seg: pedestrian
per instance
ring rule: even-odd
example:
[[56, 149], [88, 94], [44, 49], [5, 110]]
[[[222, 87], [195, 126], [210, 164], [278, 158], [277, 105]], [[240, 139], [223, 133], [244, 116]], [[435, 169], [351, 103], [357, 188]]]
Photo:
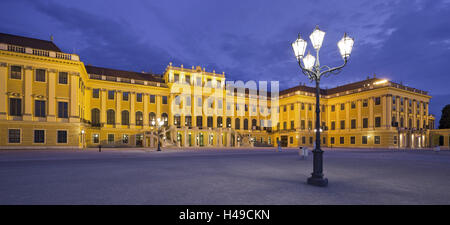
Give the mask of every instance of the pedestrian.
[[278, 152], [281, 152], [281, 145], [279, 140], [277, 140], [278, 150]]

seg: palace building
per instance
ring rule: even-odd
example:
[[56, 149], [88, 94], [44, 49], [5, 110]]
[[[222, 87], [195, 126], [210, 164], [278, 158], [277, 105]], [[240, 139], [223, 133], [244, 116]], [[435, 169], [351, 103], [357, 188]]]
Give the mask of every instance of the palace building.
[[[162, 75], [140, 72], [135, 72], [85, 65], [78, 55], [62, 52], [54, 42], [0, 33], [0, 148], [79, 148], [103, 146], [130, 147], [155, 147], [159, 138], [164, 147], [234, 147], [275, 146], [279, 142], [286, 147], [313, 146], [315, 135], [315, 88], [301, 85], [275, 93], [229, 85], [224, 73], [209, 72], [199, 66], [189, 68], [169, 64]], [[322, 143], [326, 147], [407, 148], [429, 147], [435, 117], [429, 114], [430, 97], [427, 92], [373, 76], [361, 81], [328, 89], [321, 89], [321, 117]], [[157, 121], [162, 121], [160, 126]]]

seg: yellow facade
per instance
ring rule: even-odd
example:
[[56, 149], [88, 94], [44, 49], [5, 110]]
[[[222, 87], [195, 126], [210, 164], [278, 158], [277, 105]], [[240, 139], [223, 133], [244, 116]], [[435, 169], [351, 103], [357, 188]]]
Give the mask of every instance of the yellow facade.
[[[78, 55], [0, 43], [0, 136], [0, 147], [5, 148], [64, 148], [78, 148], [102, 146], [135, 146], [156, 147], [158, 128], [151, 123], [159, 118], [166, 122], [162, 129], [162, 146], [181, 147], [199, 147], [203, 146], [226, 147], [276, 146], [277, 141], [287, 147], [312, 146], [315, 141], [315, 94], [310, 87], [299, 86], [280, 92], [279, 97], [256, 95], [251, 89], [246, 92], [227, 91], [225, 73], [206, 72], [202, 67], [191, 68], [177, 67], [170, 63], [162, 76], [86, 66], [79, 59]], [[321, 95], [321, 127], [324, 147], [348, 147], [417, 148], [430, 146], [429, 135], [434, 119], [428, 110], [430, 97], [426, 92], [376, 78], [369, 78], [363, 81], [326, 90]]]

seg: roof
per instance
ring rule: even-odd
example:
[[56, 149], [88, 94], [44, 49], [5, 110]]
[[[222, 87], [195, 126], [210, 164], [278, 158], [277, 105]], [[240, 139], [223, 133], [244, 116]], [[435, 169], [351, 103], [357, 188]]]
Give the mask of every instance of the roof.
[[49, 51], [62, 52], [53, 42], [39, 39], [31, 38], [15, 35], [10, 34], [0, 33], [0, 43], [4, 43], [12, 45], [15, 45], [23, 47], [27, 47], [37, 49], [47, 50]]
[[154, 82], [165, 83], [161, 75], [146, 73], [142, 73], [130, 71], [126, 71], [114, 69], [100, 67], [88, 65], [85, 66], [85, 67], [88, 74], [102, 75], [111, 76], [130, 79], [139, 80], [152, 81]]
[[[323, 95], [332, 95], [338, 93], [354, 90], [361, 88], [369, 87], [369, 86], [378, 81], [382, 81], [384, 79], [382, 79], [374, 77], [372, 78], [368, 78], [364, 80], [347, 84], [339, 86], [329, 89], [320, 89], [320, 94]], [[297, 91], [302, 91], [311, 93], [315, 93], [316, 92], [315, 87], [312, 87], [304, 85], [299, 85], [294, 87], [280, 91], [280, 95], [283, 95]], [[422, 91], [417, 89], [408, 87], [389, 81], [395, 87], [414, 92], [427, 95], [427, 91]]]

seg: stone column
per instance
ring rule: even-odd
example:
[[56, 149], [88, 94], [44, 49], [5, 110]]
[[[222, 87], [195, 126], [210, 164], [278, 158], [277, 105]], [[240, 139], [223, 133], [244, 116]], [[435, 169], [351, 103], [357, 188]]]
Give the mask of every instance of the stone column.
[[122, 121], [121, 120], [122, 111], [121, 113], [121, 96], [122, 92], [120, 91], [116, 91], [116, 100], [115, 98], [116, 104], [116, 126], [119, 125], [121, 125]]
[[387, 103], [386, 101], [387, 97], [388, 96], [384, 95], [382, 96], [381, 97], [381, 105], [382, 109], [381, 122], [381, 127], [387, 127]]
[[159, 95], [157, 95], [155, 96], [156, 100], [156, 121], [157, 119], [157, 118], [161, 118], [161, 109], [162, 99], [160, 98], [163, 98]]
[[56, 104], [55, 97], [56, 79], [57, 73], [55, 70], [51, 69], [50, 71], [49, 69], [48, 80], [48, 100], [47, 104], [48, 110], [47, 121], [52, 122], [56, 121]]
[[362, 108], [362, 100], [360, 99], [358, 100], [357, 101], [357, 127], [360, 131], [361, 130], [363, 126], [362, 125], [362, 112], [361, 114]]
[[70, 81], [70, 108], [69, 121], [72, 122], [79, 122], [79, 117], [78, 100], [78, 96], [79, 78], [79, 74], [77, 73], [69, 73]]
[[32, 119], [32, 111], [33, 105], [32, 100], [33, 102], [32, 93], [33, 73], [33, 68], [30, 66], [25, 66], [24, 71], [23, 83], [24, 85], [24, 95], [23, 99], [24, 101], [24, 107], [23, 120], [27, 121], [31, 121]]
[[107, 109], [106, 107], [107, 93], [106, 89], [101, 89], [100, 98], [101, 96], [101, 112], [100, 121], [102, 124], [106, 124], [107, 120]]
[[129, 120], [130, 128], [133, 129], [134, 129], [136, 124], [136, 120], [135, 113], [136, 113], [135, 108], [136, 96], [136, 92], [130, 92], [129, 96], [130, 108], [130, 117], [129, 115], [130, 122]]
[[345, 110], [346, 114], [345, 127], [347, 131], [350, 131], [350, 124], [351, 126], [350, 119], [350, 110], [351, 106], [349, 101], [348, 100], [345, 104]]
[[386, 127], [389, 128], [392, 126], [392, 95], [387, 95], [386, 100]]
[[148, 129], [149, 123], [149, 112], [148, 108], [149, 102], [149, 94], [145, 93], [143, 93], [143, 123], [144, 129]]
[[8, 91], [7, 90], [8, 68], [6, 63], [2, 62], [0, 62], [0, 120], [5, 120], [7, 116], [7, 107], [8, 101], [6, 93]]

